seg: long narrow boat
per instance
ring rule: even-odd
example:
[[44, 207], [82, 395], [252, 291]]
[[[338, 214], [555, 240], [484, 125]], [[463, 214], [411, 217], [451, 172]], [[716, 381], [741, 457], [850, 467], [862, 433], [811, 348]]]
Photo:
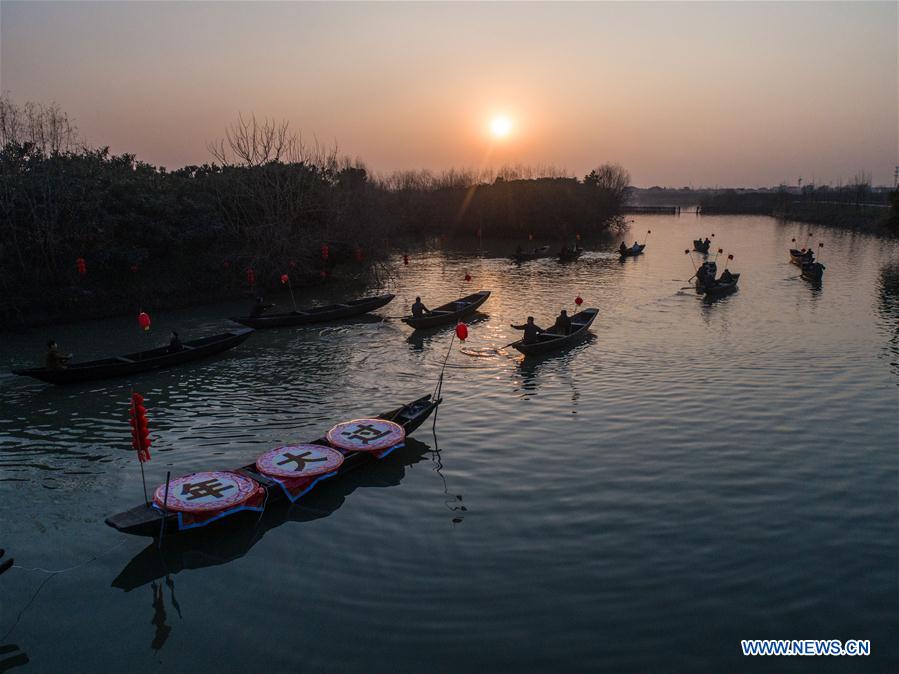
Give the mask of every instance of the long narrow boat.
[[511, 258], [514, 262], [518, 263], [535, 260], [549, 255], [549, 245], [545, 245], [530, 251], [523, 251], [514, 253]]
[[795, 249], [790, 249], [789, 252], [790, 258], [790, 262], [800, 267], [800, 268], [805, 264], [814, 261], [814, 254], [809, 255], [810, 251], [803, 253], [802, 251]]
[[168, 346], [104, 359], [79, 363], [71, 363], [64, 369], [30, 368], [11, 371], [16, 375], [32, 377], [53, 384], [69, 384], [116, 377], [128, 376], [147, 371], [171, 367], [214, 355], [232, 348], [242, 343], [255, 331], [250, 328], [236, 328], [226, 333], [184, 342], [181, 349], [173, 352]]
[[530, 344], [525, 344], [522, 339], [509, 345], [526, 355], [540, 355], [558, 349], [574, 345], [586, 338], [589, 329], [598, 314], [598, 308], [589, 308], [571, 316], [571, 331], [567, 335], [545, 332], [538, 335], [538, 341]]
[[401, 320], [415, 329], [424, 329], [449, 324], [453, 324], [476, 311], [490, 296], [490, 291], [481, 291], [437, 307], [421, 317], [407, 316]]
[[384, 306], [393, 300], [395, 296], [391, 293], [379, 296], [362, 298], [341, 303], [281, 313], [263, 314], [256, 316], [233, 317], [231, 320], [256, 329], [272, 328], [303, 325], [337, 320], [364, 314]]
[[629, 257], [635, 257], [643, 254], [646, 244], [638, 244], [627, 249], [622, 253], [619, 249], [619, 254], [622, 259]]
[[734, 292], [737, 288], [740, 276], [739, 272], [732, 275], [732, 281], [728, 283], [723, 283], [717, 280], [714, 285], [704, 286], [697, 278], [696, 285], [696, 289], [698, 293], [703, 294], [707, 297], [719, 297]]
[[801, 274], [802, 278], [810, 281], [817, 282], [821, 281], [823, 277], [823, 273], [826, 268], [824, 265], [818, 262], [812, 262], [803, 264]]
[[[160, 533], [162, 519], [165, 518], [165, 534], [189, 531], [194, 527], [181, 527], [178, 513], [171, 510], [165, 513], [149, 503], [143, 503], [123, 512], [109, 517], [105, 521], [110, 526], [124, 533], [146, 536], [155, 536]], [[381, 414], [377, 418], [394, 422], [402, 427], [406, 435], [410, 434], [420, 426], [443, 400], [433, 400], [429, 394], [410, 403]], [[243, 479], [252, 482], [265, 492], [260, 499], [262, 506], [254, 510], [263, 510], [277, 503], [289, 499], [278, 481], [262, 473], [254, 462], [230, 472]], [[377, 459], [370, 452], [337, 449], [345, 457], [336, 472], [337, 477], [355, 468]], [[324, 437], [314, 440], [311, 444], [338, 449]], [[229, 516], [212, 522], [228, 521]], [[314, 487], [314, 481], [306, 491]]]

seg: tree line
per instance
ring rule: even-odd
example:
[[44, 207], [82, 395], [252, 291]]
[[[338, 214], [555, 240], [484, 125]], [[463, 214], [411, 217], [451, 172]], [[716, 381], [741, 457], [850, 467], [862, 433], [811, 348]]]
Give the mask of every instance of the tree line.
[[0, 97], [0, 319], [4, 326], [127, 312], [137, 307], [171, 306], [275, 288], [286, 272], [295, 286], [351, 277], [367, 280], [389, 273], [388, 258], [422, 236], [558, 237], [608, 228], [626, 199], [630, 176], [618, 165], [603, 165], [580, 181], [553, 167], [507, 167], [495, 173], [450, 170], [438, 175], [423, 171], [372, 176], [362, 162], [339, 155], [336, 147], [309, 145], [285, 122], [239, 117], [221, 139], [209, 145], [212, 162], [171, 171], [83, 142], [74, 124], [57, 105], [15, 104], [8, 96]]

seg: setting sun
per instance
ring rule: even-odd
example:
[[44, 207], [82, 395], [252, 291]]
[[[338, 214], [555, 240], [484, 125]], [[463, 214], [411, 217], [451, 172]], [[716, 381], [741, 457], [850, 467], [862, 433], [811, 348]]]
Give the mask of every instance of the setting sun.
[[499, 116], [492, 119], [490, 123], [490, 133], [496, 138], [504, 138], [510, 134], [512, 127], [512, 121], [507, 117], [503, 116]]

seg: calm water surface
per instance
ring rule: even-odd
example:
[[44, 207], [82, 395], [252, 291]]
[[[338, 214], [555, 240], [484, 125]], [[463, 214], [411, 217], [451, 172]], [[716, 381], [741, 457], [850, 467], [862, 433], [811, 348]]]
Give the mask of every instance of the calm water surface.
[[[572, 265], [546, 260], [515, 266], [502, 257], [515, 246], [485, 241], [483, 255], [448, 251], [416, 254], [389, 287], [398, 297], [381, 315], [400, 315], [418, 293], [432, 306], [480, 288], [493, 291], [461, 352], [454, 344], [435, 434], [429, 421], [405, 450], [379, 464], [326, 484], [295, 507], [276, 511], [226, 537], [205, 535], [171, 543], [161, 555], [147, 541], [108, 529], [103, 518], [140, 502], [141, 484], [126, 422], [130, 381], [116, 380], [61, 389], [0, 373], [0, 542], [21, 565], [0, 578], [0, 646], [16, 644], [37, 671], [164, 671], [506, 671], [835, 670], [894, 671], [897, 664], [897, 486], [899, 482], [899, 246], [870, 235], [818, 229], [827, 269], [821, 288], [800, 279], [785, 257], [792, 237], [809, 229], [764, 218], [697, 217], [638, 217], [630, 241], [652, 228], [646, 255], [620, 263], [607, 241]], [[143, 376], [134, 383], [147, 399], [154, 442], [148, 482], [196, 470], [238, 467], [277, 444], [313, 439], [337, 421], [387, 408], [432, 391], [452, 333], [438, 330], [417, 340], [399, 321], [361, 320], [342, 324], [261, 332], [231, 353], [187, 367]], [[241, 306], [226, 304], [155, 314], [151, 337], [138, 334], [132, 317], [57, 327], [52, 336], [82, 359], [158, 344], [174, 326], [185, 339], [220, 330]], [[545, 325], [578, 294], [601, 311], [588, 342], [566, 353], [531, 362], [497, 348], [518, 337], [508, 326], [532, 313]], [[871, 638], [874, 658], [748, 661], [740, 656], [740, 638]], [[742, 274], [739, 292], [709, 305], [684, 285], [694, 268], [683, 250], [695, 236], [713, 232]], [[48, 330], [0, 337], [3, 370], [40, 359]], [[332, 299], [321, 294], [297, 299], [302, 302]]]

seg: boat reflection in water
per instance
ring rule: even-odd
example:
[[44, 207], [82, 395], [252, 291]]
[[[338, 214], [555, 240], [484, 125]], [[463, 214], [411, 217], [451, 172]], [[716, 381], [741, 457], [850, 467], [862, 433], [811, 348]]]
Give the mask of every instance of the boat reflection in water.
[[[343, 505], [345, 498], [359, 487], [389, 487], [399, 485], [405, 475], [405, 468], [420, 462], [430, 450], [430, 446], [407, 436], [404, 447], [396, 450], [385, 460], [372, 462], [335, 479], [324, 481], [294, 505], [285, 500], [268, 507], [257, 519], [235, 518], [233, 522], [222, 522], [218, 526], [194, 531], [187, 535], [172, 536], [165, 539], [160, 549], [155, 540], [135, 556], [112, 582], [112, 586], [129, 591], [163, 578], [169, 583], [172, 575], [186, 569], [197, 569], [225, 564], [242, 557], [270, 530], [286, 522], [308, 522], [329, 516]], [[162, 625], [157, 625], [157, 640], [163, 632], [165, 614], [163, 610]], [[154, 609], [156, 606], [156, 595], [154, 589]], [[172, 583], [172, 596], [174, 604], [174, 592]]]

